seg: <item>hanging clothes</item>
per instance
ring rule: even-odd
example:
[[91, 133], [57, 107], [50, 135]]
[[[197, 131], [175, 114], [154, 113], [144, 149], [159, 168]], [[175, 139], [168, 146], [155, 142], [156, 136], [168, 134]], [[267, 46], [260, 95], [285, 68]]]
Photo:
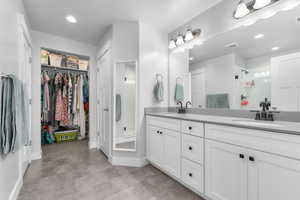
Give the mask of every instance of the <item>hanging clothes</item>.
[[24, 90], [24, 86], [21, 81], [17, 79], [14, 75], [8, 75], [4, 77], [0, 77], [0, 152], [2, 155], [6, 155], [11, 152], [15, 151], [17, 144], [17, 137], [22, 135], [23, 143], [28, 141], [28, 120], [26, 120], [26, 110], [25, 106], [26, 104], [25, 100], [26, 91]]
[[55, 119], [57, 121], [62, 121], [63, 117], [62, 118], [63, 112], [63, 101], [62, 92], [61, 88], [63, 83], [62, 76], [60, 73], [56, 73], [58, 74], [55, 76], [56, 95], [56, 102]]
[[79, 114], [80, 130], [80, 139], [84, 139], [85, 137], [85, 130], [86, 132], [85, 123], [85, 118], [84, 103], [83, 88], [84, 82], [83, 77], [81, 74], [79, 78], [78, 89], [79, 87], [78, 92], [79, 92], [78, 95], [79, 100], [78, 101]]

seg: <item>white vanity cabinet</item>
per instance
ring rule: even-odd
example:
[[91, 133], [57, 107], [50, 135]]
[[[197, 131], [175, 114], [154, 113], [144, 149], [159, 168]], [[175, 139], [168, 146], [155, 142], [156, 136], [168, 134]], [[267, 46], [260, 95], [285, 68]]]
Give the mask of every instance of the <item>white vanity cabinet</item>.
[[[206, 125], [205, 156], [205, 194], [213, 200], [241, 200], [245, 199], [250, 200], [291, 200], [298, 199], [300, 195], [300, 163], [299, 158], [300, 147], [294, 145], [300, 145], [300, 140], [298, 136], [276, 133], [216, 125]], [[295, 154], [290, 154], [290, 152], [295, 152]]]
[[147, 159], [162, 169], [174, 176], [180, 179], [180, 170], [181, 172], [180, 164], [181, 160], [180, 159], [181, 144], [180, 133], [180, 120], [175, 120], [163, 118], [153, 117], [147, 117]]

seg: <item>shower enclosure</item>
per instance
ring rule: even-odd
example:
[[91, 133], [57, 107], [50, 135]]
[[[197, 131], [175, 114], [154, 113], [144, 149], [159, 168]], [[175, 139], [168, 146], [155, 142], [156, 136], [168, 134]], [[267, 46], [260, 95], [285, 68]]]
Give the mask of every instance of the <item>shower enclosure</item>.
[[120, 151], [136, 151], [136, 134], [137, 104], [137, 80], [136, 76], [137, 66], [137, 61], [130, 61], [126, 62], [116, 62], [114, 72], [115, 76], [114, 93], [114, 106], [115, 110], [114, 115], [114, 121], [113, 150]]

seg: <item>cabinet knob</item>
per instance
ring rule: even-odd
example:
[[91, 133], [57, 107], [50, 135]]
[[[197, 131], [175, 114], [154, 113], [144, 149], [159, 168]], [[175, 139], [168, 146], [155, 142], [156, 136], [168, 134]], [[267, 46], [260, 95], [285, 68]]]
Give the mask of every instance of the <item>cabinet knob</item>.
[[242, 159], [244, 159], [244, 154], [239, 154], [239, 157]]
[[190, 126], [187, 128], [190, 130], [192, 130], [192, 127]]
[[159, 131], [156, 132], [159, 134]]
[[163, 132], [160, 132], [160, 134], [163, 134]]
[[189, 176], [192, 177], [194, 175], [191, 173], [189, 173]]
[[190, 145], [189, 148], [189, 150], [192, 150], [193, 149]]
[[249, 158], [250, 161], [254, 162], [255, 160], [255, 158], [251, 156]]

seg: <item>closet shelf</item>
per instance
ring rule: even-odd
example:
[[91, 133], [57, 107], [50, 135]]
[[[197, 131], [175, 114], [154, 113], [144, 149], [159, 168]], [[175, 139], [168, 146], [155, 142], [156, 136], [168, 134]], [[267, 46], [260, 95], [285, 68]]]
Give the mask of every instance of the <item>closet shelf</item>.
[[47, 69], [56, 70], [61, 71], [59, 70], [68, 71], [73, 71], [77, 72], [88, 73], [88, 72], [87, 70], [83, 70], [70, 68], [60, 67], [48, 65], [42, 64], [41, 67], [42, 65], [42, 69]]

